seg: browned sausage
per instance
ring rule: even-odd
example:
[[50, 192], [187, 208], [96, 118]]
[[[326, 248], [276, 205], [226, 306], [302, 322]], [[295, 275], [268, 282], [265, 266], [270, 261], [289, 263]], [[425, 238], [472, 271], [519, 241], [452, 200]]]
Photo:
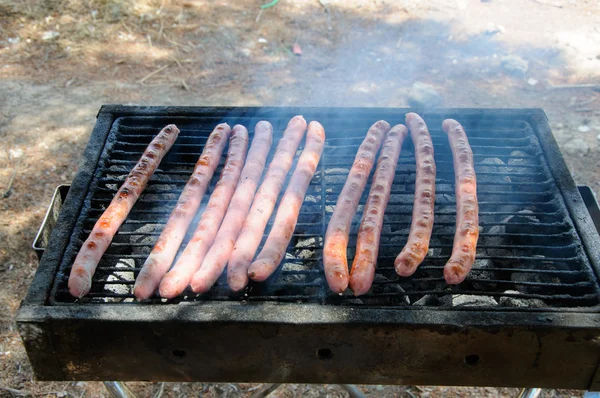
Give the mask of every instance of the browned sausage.
[[170, 268], [188, 228], [198, 209], [201, 201], [214, 173], [230, 134], [231, 129], [225, 122], [216, 126], [208, 138], [201, 155], [196, 163], [193, 173], [183, 189], [179, 199], [154, 247], [144, 264], [136, 280], [134, 291], [135, 296], [141, 300], [149, 298], [155, 291], [164, 275]]
[[402, 144], [407, 135], [408, 131], [404, 125], [400, 124], [395, 126], [388, 132], [379, 157], [375, 173], [373, 177], [370, 192], [365, 206], [361, 223], [358, 233], [356, 251], [350, 275], [349, 285], [356, 296], [367, 293], [373, 282], [378, 254], [381, 231], [385, 212], [390, 196], [391, 189]]
[[243, 125], [235, 125], [232, 130], [226, 162], [218, 182], [203, 213], [193, 236], [171, 270], [164, 276], [159, 286], [159, 292], [162, 297], [172, 298], [181, 294], [189, 284], [193, 274], [197, 271], [213, 242], [238, 182], [244, 162], [248, 145], [248, 131]]
[[231, 255], [236, 240], [249, 210], [259, 183], [272, 142], [272, 125], [264, 120], [256, 124], [255, 133], [246, 163], [224, 219], [220, 227], [214, 242], [205, 257], [199, 269], [193, 276], [191, 282], [192, 290], [197, 293], [203, 293], [210, 289], [222, 273]]
[[478, 223], [478, 211], [477, 188], [472, 149], [469, 144], [467, 136], [463, 128], [456, 120], [446, 119], [441, 126], [448, 137], [453, 156], [455, 175], [456, 215], [456, 230], [451, 258], [445, 266], [444, 271], [445, 280], [449, 284], [459, 284], [464, 280], [471, 269], [475, 259], [477, 242], [479, 234]]
[[163, 158], [175, 141], [179, 133], [179, 129], [174, 125], [168, 125], [162, 129], [145, 150], [142, 156], [127, 177], [108, 207], [99, 218], [89, 236], [81, 248], [74, 262], [69, 278], [68, 285], [71, 295], [80, 298], [87, 294], [91, 287], [92, 277], [102, 256], [110, 244], [118, 229], [125, 220], [144, 188]]
[[435, 167], [433, 144], [427, 126], [421, 117], [414, 113], [407, 113], [405, 122], [410, 131], [415, 150], [416, 168], [415, 191], [412, 221], [407, 243], [395, 260], [395, 269], [400, 276], [411, 276], [424, 259], [429, 249], [429, 244], [433, 227], [434, 217], [435, 191], [436, 165]]
[[352, 220], [357, 210], [358, 205], [385, 134], [389, 131], [390, 127], [388, 123], [382, 120], [372, 125], [359, 148], [345, 184], [340, 194], [332, 216], [328, 225], [323, 252], [323, 262], [325, 275], [331, 290], [336, 293], [343, 293], [347, 288], [349, 281], [349, 276], [347, 260], [347, 247]]
[[305, 119], [301, 116], [296, 116], [290, 120], [284, 133], [278, 144], [277, 148], [261, 185], [256, 194], [250, 210], [237, 239], [227, 267], [228, 284], [233, 291], [238, 291], [244, 288], [248, 282], [247, 271], [254, 257], [262, 239], [265, 228], [272, 213], [293, 161], [298, 147], [303, 137], [307, 125]]
[[320, 160], [325, 140], [325, 132], [320, 123], [313, 121], [309, 124], [305, 146], [279, 206], [275, 220], [266, 242], [263, 248], [248, 270], [248, 276], [255, 281], [262, 281], [268, 278], [277, 268], [281, 262], [294, 232], [305, 195]]

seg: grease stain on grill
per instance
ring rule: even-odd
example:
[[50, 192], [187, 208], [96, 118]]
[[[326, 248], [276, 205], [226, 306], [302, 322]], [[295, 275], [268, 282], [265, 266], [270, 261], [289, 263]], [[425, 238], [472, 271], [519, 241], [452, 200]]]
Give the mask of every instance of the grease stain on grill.
[[[433, 140], [437, 168], [434, 228], [428, 255], [412, 278], [398, 278], [392, 263], [407, 239], [412, 217], [415, 176], [414, 147], [409, 139], [403, 146], [384, 222], [375, 280], [370, 293], [356, 298], [349, 291], [341, 296], [329, 292], [322, 270], [321, 260], [324, 232], [357, 150], [371, 124], [382, 117], [376, 114], [342, 118], [327, 113], [307, 110], [302, 112], [308, 120], [320, 120], [327, 133], [326, 145], [320, 164], [308, 190], [296, 228], [282, 265], [266, 283], [251, 283], [244, 292], [235, 295], [227, 288], [225, 274], [209, 292], [201, 296], [188, 291], [172, 301], [156, 297], [146, 302], [154, 304], [213, 301], [255, 302], [294, 302], [324, 304], [336, 306], [419, 308], [452, 308], [474, 307], [490, 310], [566, 307], [592, 307], [600, 303], [597, 287], [589, 263], [532, 126], [527, 121], [489, 116], [477, 117], [455, 115], [467, 132], [474, 155], [480, 213], [480, 235], [474, 267], [466, 281], [459, 286], [447, 286], [443, 277], [443, 266], [451, 254], [456, 220], [453, 160], [446, 136], [440, 129], [441, 117], [426, 118]], [[204, 117], [125, 116], [115, 120], [61, 266], [50, 301], [55, 304], [76, 302], [67, 291], [67, 280], [73, 260], [80, 246], [153, 136], [166, 124], [176, 123], [181, 132], [177, 141], [164, 159], [100, 262], [90, 294], [77, 302], [83, 304], [134, 302], [132, 291], [135, 278], [163, 228], [214, 126], [220, 122], [246, 125], [251, 132], [259, 117], [250, 114]], [[367, 185], [352, 225], [348, 256], [349, 264], [353, 260], [356, 235], [370, 186]], [[274, 141], [280, 137], [291, 115], [282, 112], [266, 118], [274, 125]], [[207, 192], [212, 192], [224, 163], [223, 157]], [[390, 117], [389, 123], [401, 122], [403, 115], [400, 111], [396, 120]], [[265, 239], [274, 219], [274, 214], [265, 232]], [[206, 194], [201, 205], [205, 206], [210, 196]], [[188, 233], [180, 252], [190, 237]]]

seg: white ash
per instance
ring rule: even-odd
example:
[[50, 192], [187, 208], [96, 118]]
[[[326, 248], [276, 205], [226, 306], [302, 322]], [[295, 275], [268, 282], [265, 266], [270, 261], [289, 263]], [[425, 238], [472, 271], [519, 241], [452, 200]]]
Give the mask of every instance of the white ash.
[[517, 157], [521, 157], [530, 156], [526, 153], [521, 151], [514, 151], [510, 153], [510, 157], [508, 160], [508, 165], [507, 170], [511, 175], [511, 180], [514, 182], [535, 182], [534, 177], [526, 177], [518, 176], [519, 174], [523, 174], [532, 173], [535, 169], [524, 167], [510, 167], [511, 165], [515, 166], [530, 165], [535, 165], [535, 160], [532, 158], [526, 159]]
[[[540, 308], [547, 307], [547, 305], [544, 301], [540, 299], [530, 298], [508, 297], [501, 297], [499, 300], [499, 305], [507, 307], [519, 307]], [[515, 290], [507, 290], [503, 294], [520, 295], [523, 293]]]
[[308, 270], [312, 268], [306, 264], [297, 262], [294, 262], [295, 259], [290, 258], [285, 260], [291, 261], [289, 262], [284, 262], [282, 266], [282, 270], [285, 271], [291, 272], [296, 271], [304, 271]]
[[309, 237], [311, 238], [306, 238], [298, 239], [297, 244], [296, 242], [295, 248], [299, 248], [314, 247], [317, 245], [317, 241], [315, 237]]
[[319, 203], [321, 199], [320, 198], [320, 197], [313, 196], [311, 195], [307, 195], [304, 200], [305, 203]]
[[[181, 191], [183, 190], [183, 186], [172, 183], [169, 184], [163, 183], [160, 184], [154, 184], [151, 186], [152, 190], [153, 191], [151, 192], [156, 194], [161, 193], [156, 191], [165, 191], [176, 190]], [[177, 195], [179, 196], [181, 192], [180, 191]], [[180, 182], [183, 184], [184, 182], [185, 181]], [[165, 181], [160, 181], [163, 182]]]
[[[480, 166], [478, 170], [482, 173], [501, 173], [505, 175], [477, 175], [477, 183], [510, 183], [511, 179], [508, 175], [508, 169], [505, 164], [501, 159], [497, 158], [485, 158], [481, 163], [487, 166]], [[502, 185], [486, 185], [486, 190], [491, 191], [505, 191], [506, 187]]]
[[330, 176], [326, 176], [325, 181], [326, 185], [333, 184], [337, 184], [341, 185], [345, 184], [345, 183], [347, 179], [347, 175], [328, 175]]
[[440, 298], [440, 303], [445, 306], [460, 307], [472, 307], [495, 306], [499, 305], [493, 297], [487, 296], [474, 295], [456, 294], [444, 296]]
[[326, 175], [337, 174], [348, 174], [350, 169], [346, 168], [336, 167], [332, 167], [334, 168], [330, 168], [326, 169], [325, 173]]
[[[141, 235], [146, 235], [154, 232], [159, 231], [162, 229], [162, 225], [154, 224], [153, 223], [149, 221], [147, 224], [143, 224], [139, 227], [134, 230], [135, 233], [139, 233]], [[135, 236], [137, 235], [133, 235], [131, 236]]]
[[314, 258], [315, 256], [315, 251], [313, 250], [312, 250], [305, 249], [301, 250], [297, 253], [296, 258], [299, 259], [305, 260]]
[[429, 248], [428, 251], [427, 256], [429, 257], [434, 256], [438, 256], [442, 254], [442, 248], [438, 247], [439, 248]]

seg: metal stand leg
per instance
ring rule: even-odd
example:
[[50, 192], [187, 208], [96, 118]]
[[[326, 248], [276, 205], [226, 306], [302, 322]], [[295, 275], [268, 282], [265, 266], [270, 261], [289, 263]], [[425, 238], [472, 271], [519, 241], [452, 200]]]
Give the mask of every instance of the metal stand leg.
[[518, 398], [538, 398], [543, 390], [540, 388], [525, 388], [523, 389], [522, 389], [518, 396]]
[[276, 383], [272, 384], [266, 384], [262, 386], [262, 387], [252, 394], [250, 398], [265, 398], [278, 388], [282, 384], [280, 383]]
[[367, 396], [354, 385], [348, 384], [342, 384], [341, 386], [349, 393], [352, 398], [366, 398]]
[[[252, 394], [250, 398], [265, 398], [278, 388], [282, 383], [277, 383], [275, 384], [266, 384], [258, 390]], [[339, 385], [348, 392], [352, 398], [368, 398], [354, 385], [346, 384]]]
[[122, 382], [116, 381], [109, 382], [105, 381], [104, 384], [105, 387], [113, 398], [136, 398], [132, 391]]

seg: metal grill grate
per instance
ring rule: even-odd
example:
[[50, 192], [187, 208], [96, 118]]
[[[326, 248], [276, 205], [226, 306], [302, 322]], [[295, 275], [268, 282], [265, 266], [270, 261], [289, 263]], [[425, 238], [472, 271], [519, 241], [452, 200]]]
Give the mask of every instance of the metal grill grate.
[[[309, 108], [304, 114], [307, 120], [319, 120], [325, 128], [327, 136], [326, 147], [320, 165], [307, 193], [298, 224], [283, 265], [267, 283], [251, 284], [242, 294], [232, 294], [223, 276], [209, 293], [199, 296], [189, 292], [174, 300], [151, 299], [155, 303], [175, 303], [183, 301], [255, 301], [300, 302], [360, 306], [483, 307], [493, 309], [544, 307], [587, 307], [599, 305], [600, 298], [596, 280], [534, 130], [528, 121], [489, 116], [451, 115], [462, 123], [469, 137], [476, 163], [481, 230], [475, 266], [465, 282], [452, 288], [444, 283], [443, 267], [450, 255], [455, 227], [454, 169], [447, 138], [440, 128], [442, 119], [439, 115], [425, 116], [433, 138], [437, 166], [435, 220], [429, 255], [412, 278], [398, 278], [392, 262], [406, 241], [411, 221], [415, 174], [413, 147], [409, 138], [403, 146], [384, 223], [376, 276], [371, 292], [356, 299], [350, 292], [340, 297], [328, 291], [322, 270], [321, 259], [324, 232], [358, 147], [370, 125], [383, 117], [393, 125], [403, 119], [402, 113], [389, 117], [374, 110], [359, 113], [332, 114]], [[78, 302], [95, 303], [135, 302], [132, 291], [135, 278], [163, 227], [214, 125], [222, 121], [245, 125], [251, 133], [256, 122], [264, 118], [274, 124], [275, 138], [279, 138], [293, 112], [284, 109], [259, 115], [249, 113], [218, 113], [208, 116], [124, 116], [114, 121], [54, 284], [50, 304], [73, 303], [66, 286], [69, 271], [79, 247], [150, 140], [166, 123], [175, 123], [182, 130], [178, 140], [163, 161], [99, 264], [90, 294]], [[354, 221], [348, 255], [351, 263], [358, 224], [368, 192], [368, 185]], [[222, 167], [223, 160], [202, 203], [206, 204]]]

